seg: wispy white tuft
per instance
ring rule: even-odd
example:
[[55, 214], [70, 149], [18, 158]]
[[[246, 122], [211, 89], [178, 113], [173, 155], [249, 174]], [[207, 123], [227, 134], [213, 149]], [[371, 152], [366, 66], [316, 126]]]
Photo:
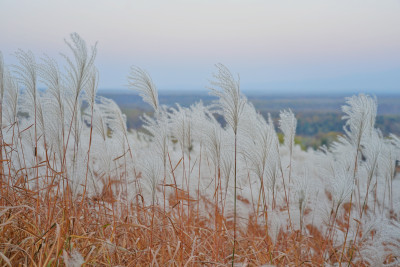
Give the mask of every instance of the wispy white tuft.
[[352, 173], [346, 170], [346, 164], [340, 161], [335, 164], [333, 169], [334, 171], [333, 175], [334, 175], [330, 181], [330, 186], [329, 190], [332, 194], [333, 207], [337, 210], [340, 206], [348, 200], [354, 188], [354, 182], [353, 178]]
[[83, 257], [78, 251], [74, 250], [69, 254], [69, 253], [64, 250], [63, 251], [63, 257], [66, 267], [79, 267], [83, 265], [84, 263], [85, 262]]
[[244, 96], [241, 95], [240, 90], [240, 81], [239, 76], [237, 80], [236, 80], [228, 69], [228, 68], [221, 64], [216, 64], [218, 72], [214, 74], [214, 79], [211, 83], [211, 95], [217, 96], [219, 99], [219, 103], [223, 110], [225, 118], [227, 122], [232, 128], [235, 134], [237, 133], [239, 123], [246, 100]]
[[131, 71], [128, 77], [129, 87], [134, 90], [138, 91], [140, 96], [142, 97], [144, 101], [152, 106], [155, 111], [158, 111], [159, 108], [158, 95], [157, 89], [152, 80], [149, 74], [144, 70], [140, 68], [136, 67], [131, 67]]
[[284, 142], [287, 147], [291, 150], [293, 150], [295, 133], [296, 133], [297, 121], [292, 111], [289, 109], [288, 111], [284, 110], [280, 112], [280, 115], [279, 126], [284, 135]]
[[85, 89], [92, 77], [94, 62], [97, 53], [96, 44], [91, 48], [91, 53], [89, 53], [85, 42], [77, 33], [72, 33], [70, 36], [72, 43], [66, 40], [65, 42], [71, 50], [73, 54], [73, 59], [70, 58], [62, 53], [68, 64], [67, 74], [66, 79], [76, 98], [80, 95], [81, 91]]
[[346, 114], [342, 118], [346, 120], [344, 130], [349, 140], [355, 147], [359, 147], [362, 141], [362, 139], [371, 134], [375, 123], [375, 119], [377, 111], [377, 105], [376, 98], [372, 98], [367, 95], [362, 94], [346, 98], [346, 105], [342, 106], [342, 111]]

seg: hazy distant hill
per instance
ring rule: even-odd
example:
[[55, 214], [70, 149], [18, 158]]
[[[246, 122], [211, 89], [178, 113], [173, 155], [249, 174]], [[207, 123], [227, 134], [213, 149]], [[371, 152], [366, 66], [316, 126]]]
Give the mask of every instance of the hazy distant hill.
[[[280, 110], [287, 109], [292, 109], [298, 119], [297, 134], [301, 136], [309, 137], [322, 136], [331, 132], [341, 133], [343, 126], [341, 107], [345, 102], [345, 97], [351, 95], [343, 95], [281, 94], [268, 95], [262, 94], [250, 93], [246, 96], [255, 106], [258, 111], [266, 117], [269, 112], [275, 120], [278, 115]], [[145, 112], [151, 112], [150, 106], [143, 102], [141, 98], [135, 92], [127, 90], [100, 90], [99, 94], [112, 99], [118, 104], [127, 116], [129, 128], [140, 128], [142, 124], [139, 117]], [[380, 128], [384, 135], [391, 133], [400, 135], [400, 95], [378, 95], [378, 113], [376, 127]], [[211, 96], [206, 92], [195, 91], [197, 92], [159, 92], [159, 103], [171, 106], [177, 103], [182, 106], [188, 106], [200, 100], [205, 104], [210, 104], [215, 98]]]

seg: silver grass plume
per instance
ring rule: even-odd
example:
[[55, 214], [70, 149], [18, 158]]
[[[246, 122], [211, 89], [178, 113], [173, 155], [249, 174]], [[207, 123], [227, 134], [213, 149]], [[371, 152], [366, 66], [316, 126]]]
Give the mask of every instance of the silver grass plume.
[[4, 96], [5, 80], [5, 74], [3, 58], [1, 51], [0, 53], [0, 162], [0, 180], [3, 180], [2, 175], [3, 177], [3, 145], [3, 139], [4, 141], [3, 134], [3, 100]]
[[[0, 99], [0, 131], [2, 131], [4, 125], [3, 116], [6, 123], [10, 125], [17, 121], [18, 104], [18, 100], [19, 90], [18, 85], [16, 81], [4, 64], [3, 59], [2, 53], [0, 51], [0, 94], [1, 92]], [[8, 103], [5, 106], [4, 103]]]
[[59, 160], [63, 162], [63, 152], [65, 145], [65, 124], [67, 123], [66, 119], [69, 115], [66, 115], [66, 101], [67, 96], [66, 89], [60, 70], [56, 61], [48, 56], [46, 54], [42, 59], [43, 63], [38, 66], [38, 71], [41, 82], [47, 87], [46, 94], [45, 103], [43, 103], [48, 111], [46, 115], [47, 117], [52, 116], [48, 120], [46, 124], [48, 134], [47, 135], [47, 141], [50, 146], [50, 150], [54, 150], [58, 156]]
[[65, 125], [64, 127], [65, 121], [65, 87], [63, 83], [59, 68], [55, 60], [47, 56], [42, 59], [45, 63], [40, 65], [38, 70], [41, 77], [41, 81], [47, 86], [47, 90], [50, 94], [56, 101], [49, 101], [48, 105], [54, 106], [54, 109], [52, 109], [56, 115], [61, 127], [60, 126], [61, 135], [64, 135]]
[[53, 59], [46, 55], [42, 58], [43, 64], [40, 64], [38, 70], [40, 78], [41, 77], [40, 81], [44, 83], [46, 85], [48, 92], [58, 101], [56, 102], [61, 102], [62, 98], [62, 92], [64, 91], [62, 78], [61, 75], [57, 62]]
[[268, 234], [273, 244], [276, 245], [276, 242], [277, 244], [279, 234], [282, 228], [282, 221], [283, 221], [280, 215], [277, 211], [269, 211], [270, 215], [268, 217]]
[[210, 121], [204, 125], [203, 126], [200, 130], [201, 132], [202, 130], [203, 137], [202, 135], [202, 140], [207, 150], [210, 157], [211, 157], [212, 161], [217, 169], [220, 168], [221, 164], [221, 153], [223, 141], [222, 136], [222, 131], [221, 127], [216, 123], [218, 122]]
[[143, 128], [149, 132], [152, 137], [152, 142], [156, 145], [157, 153], [161, 158], [163, 162], [164, 167], [166, 170], [166, 162], [168, 154], [169, 127], [168, 115], [161, 110], [160, 116], [156, 118], [151, 117], [146, 114], [143, 115], [143, 121], [144, 123]]
[[73, 166], [75, 171], [76, 160], [79, 153], [81, 133], [84, 126], [81, 119], [81, 108], [82, 104], [81, 93], [88, 85], [92, 76], [92, 72], [94, 67], [94, 61], [97, 53], [96, 44], [92, 47], [90, 55], [85, 42], [77, 33], [72, 33], [70, 36], [72, 43], [65, 40], [65, 42], [72, 52], [73, 54], [73, 59], [63, 54], [62, 55], [65, 59], [68, 65], [66, 77], [67, 84], [66, 88], [72, 92], [72, 96], [66, 98], [66, 106], [71, 114], [70, 119], [71, 117], [70, 125], [66, 144], [67, 148], [71, 132], [74, 139], [74, 149]]
[[46, 55], [42, 59], [43, 63], [38, 66], [38, 71], [40, 80], [47, 88], [43, 105], [45, 108], [45, 116], [49, 117], [46, 123], [47, 131], [47, 141], [49, 144], [51, 151], [55, 151], [60, 161], [63, 161], [63, 152], [65, 145], [65, 134], [66, 114], [65, 108], [66, 96], [65, 87], [57, 62], [53, 59]]
[[[101, 103], [99, 103], [94, 106], [94, 109], [92, 123], [94, 133], [100, 136], [103, 142], [106, 140], [108, 132], [108, 128], [107, 123], [104, 117], [103, 116], [103, 111], [101, 105]], [[92, 115], [87, 112], [85, 115], [85, 120], [87, 124], [89, 124], [91, 120], [90, 116]]]
[[344, 127], [344, 130], [349, 140], [352, 145], [359, 149], [362, 139], [371, 134], [375, 123], [375, 119], [377, 111], [377, 103], [376, 98], [372, 98], [367, 95], [362, 94], [346, 98], [346, 105], [342, 106], [342, 111], [346, 114], [341, 118], [347, 121]]
[[274, 151], [273, 156], [274, 160], [268, 164], [268, 168], [266, 170], [267, 185], [269, 190], [271, 191], [272, 195], [273, 202], [272, 203], [272, 207], [275, 208], [276, 200], [277, 180], [279, 176], [279, 168], [277, 160], [274, 158], [278, 157], [277, 151], [274, 148], [273, 153]]
[[243, 153], [246, 158], [250, 159], [250, 163], [252, 166], [251, 170], [257, 175], [260, 180], [264, 180], [264, 173], [267, 167], [267, 161], [270, 157], [270, 152], [274, 145], [274, 138], [276, 134], [273, 128], [268, 124], [266, 122], [264, 118], [261, 114], [257, 113], [252, 105], [247, 104], [245, 110], [245, 116], [249, 119], [245, 121], [249, 123], [244, 130], [248, 138], [244, 138], [243, 143]]
[[226, 150], [222, 150], [221, 159], [221, 175], [224, 179], [225, 180], [224, 187], [224, 202], [226, 202], [226, 199], [228, 192], [230, 178], [234, 175], [234, 158], [231, 153], [227, 153], [227, 151]]
[[40, 96], [40, 94], [38, 98], [37, 97], [37, 102], [36, 109], [37, 109], [36, 113], [38, 129], [39, 129], [41, 133], [44, 137], [44, 141], [46, 142], [46, 127], [45, 118], [45, 114], [43, 110], [42, 100]]
[[368, 173], [368, 180], [367, 184], [368, 188], [374, 175], [378, 167], [378, 162], [380, 162], [381, 156], [381, 152], [383, 148], [383, 144], [382, 140], [377, 131], [373, 131], [367, 143], [364, 144], [363, 155], [366, 159], [365, 162], [365, 166]]
[[78, 267], [82, 266], [85, 262], [84, 258], [83, 257], [77, 250], [73, 250], [70, 254], [64, 250], [63, 251], [63, 258], [64, 262], [67, 267]]
[[181, 147], [181, 151], [189, 152], [192, 144], [192, 133], [191, 135], [192, 128], [192, 124], [189, 110], [185, 108], [183, 108], [178, 105], [178, 109], [172, 109], [172, 113], [171, 120], [170, 124], [172, 125], [173, 133], [175, 137], [178, 141]]
[[211, 90], [210, 94], [215, 96], [219, 98], [219, 102], [223, 110], [225, 118], [227, 122], [232, 128], [235, 134], [237, 133], [240, 118], [244, 108], [246, 101], [245, 97], [241, 95], [240, 90], [240, 79], [235, 80], [232, 74], [227, 67], [221, 64], [216, 64], [218, 72], [213, 75], [215, 80], [211, 81]]
[[346, 166], [343, 162], [339, 161], [332, 166], [333, 176], [330, 180], [330, 190], [332, 194], [333, 208], [337, 211], [342, 204], [349, 199], [352, 192], [354, 188], [354, 182], [353, 177], [351, 172], [347, 171]]
[[152, 205], [153, 206], [155, 205], [156, 199], [157, 188], [160, 177], [162, 177], [162, 167], [159, 160], [158, 161], [153, 152], [149, 151], [141, 160], [140, 168], [142, 171], [144, 187], [149, 189], [151, 193]]
[[294, 144], [294, 139], [297, 125], [297, 121], [292, 111], [289, 109], [288, 111], [284, 110], [280, 112], [280, 115], [279, 126], [284, 135], [284, 144], [289, 148], [291, 155]]
[[93, 111], [95, 102], [98, 86], [98, 80], [99, 76], [98, 71], [94, 66], [91, 70], [90, 78], [86, 87], [85, 88], [85, 94], [87, 99], [86, 99], [91, 109], [92, 109]]
[[62, 55], [65, 59], [69, 67], [67, 70], [67, 74], [66, 78], [68, 82], [70, 87], [73, 91], [76, 100], [81, 92], [87, 85], [92, 77], [92, 70], [95, 58], [97, 53], [96, 44], [91, 48], [91, 54], [89, 54], [85, 41], [76, 33], [72, 33], [70, 36], [72, 43], [65, 40], [65, 42], [71, 50], [73, 54], [73, 60], [67, 56], [63, 54]]
[[218, 73], [214, 74], [214, 81], [211, 81], [211, 95], [216, 95], [219, 99], [219, 104], [221, 105], [224, 115], [226, 121], [232, 128], [235, 136], [234, 141], [235, 150], [234, 153], [235, 157], [234, 164], [235, 162], [234, 171], [234, 238], [232, 256], [232, 266], [234, 265], [236, 238], [236, 203], [237, 193], [236, 195], [237, 187], [237, 134], [239, 123], [246, 101], [245, 97], [241, 95], [240, 90], [240, 79], [236, 80], [234, 78], [230, 71], [222, 64], [217, 64]]
[[[294, 144], [294, 140], [296, 131], [297, 121], [292, 111], [289, 109], [288, 111], [284, 110], [280, 112], [280, 115], [279, 126], [284, 135], [284, 144], [288, 147], [289, 151], [289, 183], [291, 183], [292, 163], [292, 159]], [[289, 199], [288, 197], [288, 201], [289, 203]], [[290, 196], [290, 191], [289, 194]]]
[[18, 119], [17, 114], [18, 116], [18, 104], [19, 90], [17, 82], [11, 75], [7, 69], [4, 77], [5, 90], [4, 95], [2, 101], [8, 105], [2, 106], [2, 118], [0, 118], [2, 120], [2, 124], [1, 129], [3, 128], [4, 122], [2, 119], [4, 118], [6, 123], [10, 125], [14, 124]]
[[268, 113], [268, 124], [275, 129], [273, 121], [271, 115], [271, 113]]
[[24, 92], [29, 96], [29, 100], [25, 100], [23, 105], [20, 106], [28, 112], [30, 116], [34, 115], [36, 112], [36, 108], [38, 95], [37, 90], [37, 79], [38, 75], [37, 70], [37, 64], [34, 56], [31, 51], [26, 52], [22, 50], [18, 50], [15, 54], [20, 64], [21, 65], [14, 65], [13, 67], [17, 76], [17, 80], [20, 85], [22, 85], [25, 90]]
[[[392, 144], [396, 147], [399, 151], [400, 152], [400, 137], [397, 136], [393, 134], [390, 135], [390, 136]], [[400, 159], [400, 153], [399, 154], [397, 159]]]
[[297, 186], [296, 187], [296, 198], [300, 214], [300, 219], [299, 217], [300, 223], [300, 230], [301, 232], [303, 228], [304, 214], [308, 201], [310, 194], [309, 185], [309, 181], [308, 172], [306, 168], [303, 175], [299, 177], [296, 181]]
[[[384, 178], [385, 176], [387, 180], [390, 181], [394, 179], [396, 164], [396, 160], [399, 160], [400, 154], [398, 153], [399, 151], [400, 150], [396, 151], [396, 147], [390, 142], [394, 140], [383, 140], [382, 150], [380, 154], [380, 158], [381, 158], [378, 164], [379, 169], [382, 174]], [[381, 177], [380, 175], [378, 176]]]
[[99, 97], [95, 106], [98, 106], [102, 111], [103, 117], [106, 124], [110, 129], [115, 136], [120, 138], [121, 144], [124, 138], [127, 138], [128, 132], [126, 124], [126, 116], [121, 111], [119, 107], [113, 100], [102, 97]]
[[138, 91], [140, 96], [142, 97], [143, 101], [151, 105], [156, 112], [159, 110], [158, 94], [157, 89], [152, 80], [149, 74], [144, 70], [138, 67], [131, 67], [131, 71], [129, 77], [128, 75], [129, 88]]
[[5, 70], [4, 65], [3, 56], [0, 50], [0, 115], [1, 115], [3, 103], [3, 99], [5, 86]]
[[[38, 75], [37, 70], [37, 65], [35, 57], [31, 51], [26, 52], [22, 50], [18, 50], [15, 54], [19, 62], [19, 65], [13, 65], [14, 72], [16, 73], [16, 78], [18, 82], [24, 90], [23, 98], [22, 96], [19, 100], [21, 101], [18, 106], [19, 109], [18, 112], [27, 112], [30, 125], [34, 125], [33, 126], [32, 130], [27, 131], [25, 136], [29, 143], [28, 148], [32, 149], [32, 153], [26, 153], [29, 155], [34, 157], [25, 161], [33, 163], [33, 165], [38, 163], [37, 149], [38, 149], [37, 143], [39, 135], [38, 131], [37, 116], [38, 116], [37, 111], [38, 96], [37, 83], [37, 79]], [[35, 169], [35, 176], [37, 177], [39, 173], [39, 169]], [[36, 183], [37, 188], [39, 185], [39, 181], [37, 178]], [[27, 148], [24, 148], [25, 152]]]
[[215, 119], [208, 107], [204, 106], [203, 102], [200, 99], [200, 101], [190, 106], [189, 111], [190, 109], [190, 115], [192, 122], [192, 129], [196, 129], [192, 132], [193, 140], [197, 140], [200, 143], [204, 141], [204, 137], [207, 137], [204, 135], [207, 135], [208, 129], [211, 124], [213, 118], [215, 122]]
[[207, 154], [211, 159], [211, 161], [216, 169], [220, 169], [221, 163], [221, 151], [224, 141], [222, 138], [222, 132], [223, 130], [221, 126], [215, 118], [209, 107], [205, 107], [201, 101], [200, 103], [190, 108], [194, 111], [194, 118], [193, 122], [194, 126], [193, 128], [198, 130], [193, 132], [193, 136], [203, 144], [206, 149]]
[[[400, 162], [400, 138], [393, 134], [391, 134], [389, 140], [386, 140], [383, 153], [382, 152], [383, 158], [381, 164], [384, 170], [384, 174], [383, 174], [386, 179], [385, 183], [389, 186], [389, 198], [391, 209], [393, 209], [393, 181], [398, 173], [396, 169]], [[385, 194], [383, 198], [385, 199]]]

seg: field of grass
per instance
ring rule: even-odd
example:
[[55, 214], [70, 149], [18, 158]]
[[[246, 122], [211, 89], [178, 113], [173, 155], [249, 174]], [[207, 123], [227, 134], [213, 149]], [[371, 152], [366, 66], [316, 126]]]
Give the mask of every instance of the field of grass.
[[[377, 116], [377, 99], [363, 94], [345, 98], [342, 111], [344, 129], [342, 134], [316, 150], [301, 150], [296, 132], [298, 121], [291, 109], [281, 110], [275, 118], [263, 116], [241, 92], [239, 81], [225, 66], [218, 64], [210, 85], [216, 104], [198, 103], [187, 106], [166, 106], [161, 104], [156, 87], [148, 73], [139, 68], [132, 68], [128, 79], [131, 89], [136, 90], [152, 111], [143, 117], [143, 131], [128, 130], [126, 117], [115, 102], [97, 93], [98, 72], [95, 68], [95, 46], [91, 51], [77, 34], [72, 34], [68, 46], [72, 53], [66, 60], [66, 71], [61, 71], [56, 62], [48, 57], [38, 61], [32, 53], [19, 50], [16, 55], [20, 63], [15, 67], [4, 64], [0, 54], [1, 123], [0, 184], [0, 266], [315, 266], [400, 266], [400, 179], [398, 163], [400, 159], [400, 138], [394, 134], [382, 134], [375, 124]], [[45, 90], [38, 90], [38, 80], [46, 85]]]
[[[279, 119], [279, 114], [281, 110], [290, 108], [295, 114], [297, 120], [296, 135], [296, 142], [304, 149], [312, 148], [317, 149], [322, 145], [327, 145], [337, 140], [337, 137], [344, 134], [342, 117], [341, 106], [345, 104], [345, 96], [339, 95], [319, 95], [313, 94], [297, 95], [293, 94], [277, 95], [264, 95], [260, 92], [256, 93], [247, 93], [248, 101], [254, 105], [256, 110], [262, 114], [266, 120], [269, 113], [277, 126]], [[134, 90], [113, 90], [109, 89], [99, 91], [98, 95], [114, 100], [120, 106], [121, 110], [127, 117], [127, 125], [128, 129], [143, 130], [143, 121], [141, 118], [144, 113], [151, 115], [153, 112], [148, 104], [141, 101], [140, 96]], [[378, 95], [379, 103], [375, 126], [381, 130], [384, 137], [393, 134], [400, 135], [400, 106], [396, 103], [400, 103], [400, 95]], [[205, 105], [209, 105], [216, 101], [216, 98], [204, 92], [183, 92], [179, 93], [171, 91], [165, 91], [159, 94], [160, 104], [171, 106], [178, 104], [183, 107], [189, 107], [199, 101], [202, 101]]]

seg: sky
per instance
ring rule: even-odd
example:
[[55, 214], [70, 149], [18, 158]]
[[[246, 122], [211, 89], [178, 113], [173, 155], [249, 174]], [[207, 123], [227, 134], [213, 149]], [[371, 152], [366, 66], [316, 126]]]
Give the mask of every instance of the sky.
[[240, 75], [241, 89], [245, 91], [258, 91], [266, 93], [289, 92], [306, 92], [327, 93], [336, 91], [345, 93], [364, 92], [378, 93], [400, 92], [400, 0], [241, 0], [55, 0], [0, 0], [0, 47], [7, 65], [16, 63], [14, 52], [18, 49], [31, 50], [39, 57], [45, 53], [61, 61], [60, 52], [69, 53], [64, 41], [73, 32], [77, 32], [90, 47], [97, 42], [98, 55], [95, 62], [100, 74], [99, 87], [105, 89], [126, 88], [128, 74], [131, 66], [139, 66], [149, 72], [159, 90], [206, 90], [217, 63], [223, 63], [234, 73]]

